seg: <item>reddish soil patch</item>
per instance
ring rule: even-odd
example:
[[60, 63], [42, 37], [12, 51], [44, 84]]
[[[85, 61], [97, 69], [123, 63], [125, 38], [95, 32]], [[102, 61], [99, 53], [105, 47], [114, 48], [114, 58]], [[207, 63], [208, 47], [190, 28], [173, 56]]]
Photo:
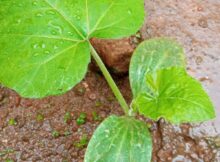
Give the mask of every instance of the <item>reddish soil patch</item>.
[[[89, 139], [95, 129], [102, 120], [111, 114], [121, 115], [122, 113], [117, 102], [103, 77], [98, 72], [90, 71], [82, 82], [72, 90], [62, 96], [50, 97], [44, 99], [36, 100], [25, 99], [20, 97], [13, 91], [3, 87], [0, 88], [0, 162], [8, 158], [18, 161], [51, 161], [58, 162], [63, 161], [82, 162], [85, 151], [86, 145], [78, 145], [80, 139], [86, 135]], [[220, 98], [219, 77], [220, 58], [219, 53], [220, 47], [220, 2], [217, 0], [210, 0], [198, 1], [194, 0], [178, 1], [168, 0], [166, 1], [157, 0], [146, 2], [146, 8], [149, 16], [141, 32], [142, 36], [146, 39], [157, 36], [168, 36], [176, 39], [183, 44], [186, 50], [187, 58], [189, 65], [188, 69], [190, 73], [200, 79], [211, 96], [216, 106], [218, 117], [215, 121], [199, 125], [194, 125], [184, 124], [180, 126], [174, 126], [161, 120], [157, 123], [153, 123], [146, 119], [142, 119], [153, 124], [151, 129], [154, 143], [154, 149], [152, 161], [157, 162], [216, 162], [220, 161], [220, 137], [220, 127], [216, 123], [220, 122], [219, 114]], [[127, 75], [126, 77], [116, 78], [117, 83], [128, 101], [132, 98]], [[80, 113], [87, 113], [86, 123], [82, 125], [78, 126], [76, 121]], [[92, 118], [95, 111], [101, 119], [97, 121]], [[65, 123], [65, 115], [68, 111], [72, 116]]]
[[[3, 159], [10, 158], [16, 161], [74, 161], [78, 162], [83, 161], [83, 158], [86, 146], [87, 145], [80, 147], [75, 144], [84, 136], [88, 136], [88, 140], [97, 126], [101, 121], [111, 114], [116, 114], [121, 115], [122, 113], [117, 102], [107, 84], [102, 76], [95, 72], [88, 72], [87, 77], [79, 85], [69, 92], [62, 96], [50, 97], [38, 100], [26, 99], [20, 97], [14, 92], [1, 86], [0, 91], [0, 161], [3, 161]], [[125, 97], [129, 100], [130, 96], [128, 82], [127, 78], [123, 79], [117, 79], [120, 86], [125, 93]], [[85, 124], [78, 126], [76, 120], [83, 111], [87, 116]], [[65, 113], [70, 111], [71, 117], [67, 123], [65, 123]], [[11, 126], [9, 123], [9, 119], [14, 119], [17, 124]], [[92, 115], [95, 111], [100, 118], [97, 122], [93, 115]], [[58, 138], [54, 135], [54, 131], [59, 132]], [[10, 149], [9, 153], [3, 153]]]

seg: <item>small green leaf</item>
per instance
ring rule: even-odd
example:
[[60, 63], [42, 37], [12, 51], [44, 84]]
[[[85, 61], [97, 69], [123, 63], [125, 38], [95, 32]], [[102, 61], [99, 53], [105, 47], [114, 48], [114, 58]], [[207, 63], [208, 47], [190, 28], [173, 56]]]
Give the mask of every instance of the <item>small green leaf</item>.
[[52, 130], [52, 135], [55, 139], [56, 138], [60, 136], [60, 133], [58, 131], [54, 130], [53, 132]]
[[84, 119], [86, 119], [87, 116], [86, 113], [80, 113], [79, 118]]
[[71, 121], [72, 117], [70, 112], [66, 112], [64, 116], [64, 122], [67, 123]]
[[17, 125], [17, 123], [16, 119], [12, 118], [10, 120], [9, 118], [8, 125], [13, 126]]
[[98, 127], [89, 143], [86, 153], [84, 162], [151, 162], [152, 144], [151, 137], [148, 130], [147, 125], [141, 121], [136, 120], [130, 117], [122, 117], [110, 116]]
[[76, 119], [76, 121], [77, 125], [81, 125], [86, 123], [86, 119], [87, 115], [84, 113], [80, 113], [79, 117]]
[[14, 160], [10, 159], [6, 159], [5, 162], [14, 162]]
[[185, 67], [185, 61], [183, 49], [179, 44], [172, 40], [167, 38], [157, 38], [149, 40], [148, 40], [142, 43], [135, 51], [132, 57], [130, 65], [129, 76], [131, 86], [134, 98], [135, 97], [137, 97], [139, 93], [140, 93], [144, 92], [148, 90], [146, 85], [145, 82], [145, 77], [147, 73], [150, 73], [158, 70], [159, 69], [170, 67], [174, 66]]
[[91, 37], [106, 38], [120, 38], [133, 34], [139, 29], [143, 22], [144, 18], [144, 0], [64, 0], [60, 1], [56, 0], [15, 0], [11, 1], [5, 0], [1, 0], [0, 3], [0, 64], [0, 83], [15, 90], [24, 97], [39, 98], [52, 95], [62, 94], [69, 90], [82, 80], [85, 76], [90, 59], [90, 53], [89, 40]]
[[10, 154], [10, 153], [14, 153], [15, 151], [13, 149], [7, 148], [9, 149], [6, 149], [2, 151], [0, 151], [0, 157]]
[[93, 120], [96, 121], [100, 121], [101, 119], [101, 117], [96, 113], [98, 112], [93, 111], [92, 114]]
[[78, 148], [84, 148], [88, 143], [88, 139], [87, 135], [83, 135], [80, 140], [81, 141], [75, 142], [74, 141], [73, 145]]
[[173, 67], [171, 68], [160, 70], [155, 73], [147, 75], [147, 80], [146, 84], [149, 90], [141, 94], [135, 99], [134, 104], [136, 106], [140, 113], [152, 119], [157, 120], [162, 117], [171, 122], [177, 124], [183, 122], [199, 122], [211, 119], [215, 117], [214, 107], [209, 97], [204, 90], [199, 82], [187, 74], [184, 68]]
[[44, 115], [40, 113], [38, 113], [36, 117], [36, 119], [38, 122], [42, 122], [44, 119]]

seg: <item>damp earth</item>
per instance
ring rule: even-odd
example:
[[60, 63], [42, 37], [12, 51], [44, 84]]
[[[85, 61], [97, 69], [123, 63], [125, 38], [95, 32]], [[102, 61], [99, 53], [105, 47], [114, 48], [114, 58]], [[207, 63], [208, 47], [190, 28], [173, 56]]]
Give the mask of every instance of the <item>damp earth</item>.
[[[161, 119], [157, 122], [153, 122], [140, 116], [139, 118], [149, 123], [153, 139], [154, 147], [152, 162], [220, 162], [220, 85], [220, 75], [219, 71], [220, 65], [220, 4], [219, 0], [205, 0], [201, 1], [193, 0], [178, 1], [170, 0], [163, 1], [157, 0], [147, 0], [145, 6], [148, 16], [140, 32], [141, 39], [147, 39], [164, 36], [173, 38], [180, 42], [184, 47], [188, 64], [188, 72], [202, 82], [204, 87], [213, 100], [216, 110], [217, 116], [215, 120], [198, 124], [183, 124], [179, 126], [172, 125]], [[22, 98], [13, 91], [1, 86], [0, 89], [0, 162], [9, 159], [19, 162], [31, 161], [75, 162], [82, 162], [87, 144], [92, 134], [101, 121], [111, 114], [122, 115], [120, 108], [106, 82], [98, 70], [92, 65], [85, 79], [72, 90], [61, 96], [48, 97], [43, 99], [28, 99]], [[117, 58], [113, 58], [113, 62], [106, 60], [106, 63], [113, 63], [108, 66], [119, 71], [123, 71], [123, 75], [115, 75], [114, 77], [127, 101], [131, 101], [131, 96], [128, 77], [125, 73], [126, 67], [117, 62]], [[132, 47], [129, 47], [128, 38], [120, 41], [124, 48], [117, 49], [117, 54], [125, 55], [127, 61], [135, 42], [130, 42]], [[107, 46], [106, 43], [98, 42], [101, 52], [103, 46]], [[110, 42], [114, 45], [114, 40]], [[106, 53], [101, 55], [111, 55]], [[121, 55], [119, 60], [123, 60]], [[117, 70], [117, 65], [121, 68]], [[118, 47], [116, 42], [116, 45], [112, 47]], [[129, 66], [126, 60], [126, 66]], [[111, 59], [110, 56], [106, 59]]]

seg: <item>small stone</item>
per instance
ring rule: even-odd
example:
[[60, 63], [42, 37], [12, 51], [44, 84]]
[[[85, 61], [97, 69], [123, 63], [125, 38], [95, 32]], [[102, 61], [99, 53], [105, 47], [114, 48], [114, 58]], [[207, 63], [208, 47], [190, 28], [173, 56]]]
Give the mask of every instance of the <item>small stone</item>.
[[204, 10], [203, 7], [199, 6], [197, 7], [197, 11], [203, 11]]
[[208, 27], [208, 23], [206, 19], [205, 18], [201, 18], [200, 20], [199, 18], [198, 25], [203, 28], [207, 28]]
[[96, 101], [96, 94], [92, 93], [90, 94], [89, 95], [89, 99], [94, 101], [95, 99]]
[[105, 118], [107, 115], [108, 114], [104, 111], [100, 111], [99, 114], [101, 118]]
[[197, 56], [195, 59], [197, 65], [199, 65], [203, 62], [203, 58], [201, 56]]
[[136, 48], [136, 41], [134, 41], [133, 37], [129, 37], [131, 38], [126, 38], [115, 40], [110, 40], [96, 39], [92, 39], [91, 42], [95, 49], [102, 59], [103, 61], [111, 71], [111, 72], [119, 74], [120, 73], [127, 73], [128, 71], [130, 60], [131, 57], [135, 48]]
[[63, 150], [64, 152], [65, 146], [64, 144], [60, 144], [62, 145], [58, 146], [56, 151], [58, 152], [56, 153], [62, 154]]
[[42, 129], [49, 132], [52, 131], [52, 130], [49, 120], [45, 120], [42, 126]]

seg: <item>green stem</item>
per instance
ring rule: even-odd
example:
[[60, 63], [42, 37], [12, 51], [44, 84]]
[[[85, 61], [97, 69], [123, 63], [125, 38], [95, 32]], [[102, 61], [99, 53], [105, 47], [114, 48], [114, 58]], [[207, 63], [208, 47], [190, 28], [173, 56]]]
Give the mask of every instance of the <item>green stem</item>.
[[92, 45], [90, 43], [91, 53], [92, 55], [102, 72], [107, 81], [113, 92], [115, 96], [119, 102], [124, 111], [126, 115], [129, 115], [129, 107], [126, 102], [119, 89], [114, 81], [111, 76], [103, 62]]

